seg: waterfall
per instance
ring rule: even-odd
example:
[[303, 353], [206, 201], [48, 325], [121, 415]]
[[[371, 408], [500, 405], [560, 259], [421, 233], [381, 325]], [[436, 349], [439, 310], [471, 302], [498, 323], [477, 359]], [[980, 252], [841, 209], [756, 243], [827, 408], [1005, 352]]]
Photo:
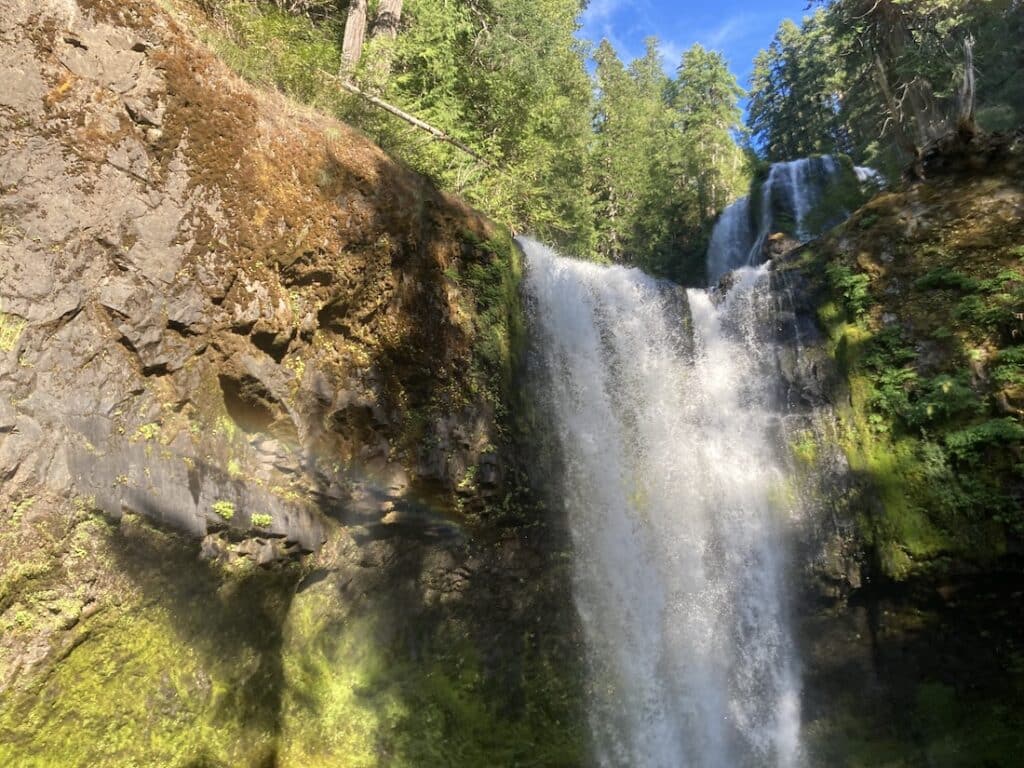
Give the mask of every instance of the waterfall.
[[[564, 458], [563, 498], [574, 545], [574, 595], [587, 643], [590, 692], [588, 706], [597, 764], [643, 768], [790, 766], [799, 764], [799, 676], [787, 619], [785, 529], [795, 511], [778, 445], [778, 416], [773, 410], [774, 371], [767, 268], [741, 268], [726, 295], [678, 288], [634, 270], [566, 259], [534, 241], [520, 240], [527, 259], [526, 292], [543, 375], [537, 393], [549, 410]], [[740, 251], [745, 237], [739, 224], [719, 237]]]
[[[714, 285], [727, 273], [740, 267], [760, 264], [764, 258], [764, 247], [771, 233], [777, 228], [788, 230], [796, 239], [805, 242], [820, 234], [818, 230], [844, 217], [849, 211], [836, 211], [833, 217], [826, 216], [815, 228], [809, 220], [810, 215], [826, 196], [843, 178], [843, 166], [831, 155], [774, 163], [760, 189], [758, 222], [753, 222], [754, 212], [750, 198], [741, 198], [724, 210], [713, 232], [707, 255], [707, 273], [710, 284]], [[854, 167], [854, 178], [865, 189], [877, 189], [883, 184], [882, 176], [870, 168]]]
[[[722, 276], [736, 268], [746, 265], [754, 249], [755, 234], [751, 225], [751, 205], [748, 196], [736, 201], [724, 210], [713, 232], [707, 254], [707, 272], [712, 284], [716, 283]], [[743, 254], [748, 256], [742, 263], [737, 263], [737, 256]]]

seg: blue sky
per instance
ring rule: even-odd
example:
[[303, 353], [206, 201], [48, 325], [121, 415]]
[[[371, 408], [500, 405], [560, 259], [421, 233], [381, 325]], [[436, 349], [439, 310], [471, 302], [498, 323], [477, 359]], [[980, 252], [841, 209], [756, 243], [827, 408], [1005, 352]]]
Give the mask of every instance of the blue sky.
[[807, 0], [591, 0], [582, 18], [583, 26], [580, 35], [596, 43], [607, 37], [622, 59], [627, 62], [644, 53], [644, 39], [653, 35], [660, 40], [663, 62], [667, 72], [674, 73], [684, 50], [698, 42], [725, 55], [741, 86], [748, 87], [754, 58], [759, 50], [768, 46], [780, 22], [787, 17], [799, 22], [806, 13]]

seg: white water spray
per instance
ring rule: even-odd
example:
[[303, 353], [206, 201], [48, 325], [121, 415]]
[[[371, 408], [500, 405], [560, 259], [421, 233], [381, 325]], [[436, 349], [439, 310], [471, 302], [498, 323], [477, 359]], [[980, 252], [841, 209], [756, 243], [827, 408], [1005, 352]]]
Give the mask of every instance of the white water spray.
[[679, 289], [633, 270], [568, 260], [532, 241], [523, 240], [528, 262], [527, 289], [547, 377], [544, 388], [561, 442], [565, 465], [563, 494], [575, 547], [575, 596], [586, 636], [591, 666], [590, 716], [598, 764], [643, 768], [791, 766], [799, 762], [799, 681], [786, 619], [784, 530], [791, 511], [776, 443], [772, 403], [773, 359], [763, 326], [769, 298], [766, 269], [744, 269], [719, 304], [705, 291]]
[[[565, 467], [563, 495], [575, 547], [575, 598], [587, 639], [591, 676], [589, 710], [598, 764], [618, 768], [786, 768], [801, 764], [799, 673], [787, 619], [786, 533], [800, 512], [786, 476], [778, 402], [773, 302], [764, 260], [764, 245], [783, 215], [792, 234], [802, 241], [812, 237], [811, 213], [843, 173], [835, 158], [821, 157], [773, 165], [760, 193], [758, 223], [750, 199], [739, 200], [722, 213], [706, 255], [712, 286], [729, 271], [735, 274], [727, 290], [683, 290], [634, 270], [570, 260], [531, 240], [521, 240], [528, 264], [526, 287], [545, 380], [542, 390], [560, 438]], [[868, 169], [854, 169], [859, 183], [878, 187], [880, 177]]]

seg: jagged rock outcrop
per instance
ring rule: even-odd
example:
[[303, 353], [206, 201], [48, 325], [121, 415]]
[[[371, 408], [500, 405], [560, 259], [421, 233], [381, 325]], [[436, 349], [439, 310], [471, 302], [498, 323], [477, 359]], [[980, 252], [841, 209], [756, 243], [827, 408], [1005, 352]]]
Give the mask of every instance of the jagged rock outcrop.
[[[518, 332], [517, 255], [506, 234], [390, 159], [357, 132], [238, 81], [157, 3], [140, 0], [0, 0], [0, 395], [0, 700], [0, 758], [9, 764], [315, 765], [422, 765], [455, 728], [467, 764], [499, 764], [522, 748], [520, 733], [558, 727], [566, 755], [580, 748], [570, 690], [577, 653], [560, 557], [564, 537], [542, 515], [521, 478], [520, 437], [507, 418]], [[394, 731], [398, 719], [419, 717], [419, 726]]]
[[[322, 454], [359, 462], [364, 473], [391, 479], [401, 465], [403, 417], [419, 405], [443, 367], [470, 356], [473, 331], [459, 325], [459, 291], [441, 273], [462, 258], [460, 227], [484, 239], [488, 225], [401, 169], [349, 130], [336, 125], [330, 138], [307, 116], [285, 126], [273, 120], [288, 104], [254, 94], [181, 37], [168, 17], [129, 5], [39, 6], [25, 3], [11, 9], [10, 75], [1, 182], [6, 230], [3, 274], [5, 318], [22, 326], [8, 345], [5, 381], [17, 404], [3, 469], [10, 492], [41, 482], [53, 493], [95, 496], [98, 506], [116, 517], [124, 506], [198, 534], [223, 525], [244, 530], [259, 511], [274, 518], [269, 528], [311, 551], [323, 544], [322, 525], [294, 495], [350, 510], [359, 496], [367, 512], [406, 491], [407, 479], [383, 490], [363, 491], [374, 483], [331, 467]], [[465, 412], [435, 435], [469, 466], [491, 439], [488, 414]], [[446, 464], [421, 472], [418, 479], [452, 485], [460, 480]], [[217, 498], [236, 504], [239, 514], [227, 521], [211, 509]]]

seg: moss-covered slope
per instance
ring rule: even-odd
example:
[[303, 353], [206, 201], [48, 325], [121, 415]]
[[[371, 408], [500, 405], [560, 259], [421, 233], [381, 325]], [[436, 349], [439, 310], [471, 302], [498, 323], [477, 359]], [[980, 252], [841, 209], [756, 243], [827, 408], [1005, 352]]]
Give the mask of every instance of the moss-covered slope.
[[866, 513], [860, 524], [884, 574], [899, 579], [952, 558], [983, 564], [1018, 548], [1024, 529], [1024, 231], [1024, 185], [1019, 146], [1003, 140], [972, 149], [977, 168], [937, 172], [928, 182], [878, 196], [830, 236], [798, 256], [820, 276], [824, 295], [818, 316], [829, 337], [831, 353], [848, 384], [848, 401], [839, 403], [843, 447], [854, 471], [863, 473], [881, 504]]
[[804, 715], [814, 764], [861, 766], [1012, 766], [1024, 747], [1018, 725], [1024, 713], [1024, 629], [1021, 542], [1024, 527], [1024, 145], [1012, 136], [950, 145], [928, 158], [927, 181], [881, 193], [829, 235], [778, 260], [775, 276], [796, 316], [801, 346], [789, 380], [814, 403], [815, 417], [794, 437], [794, 452], [806, 469], [805, 489], [820, 514], [808, 560], [817, 579], [806, 581], [800, 612], [805, 674]]

